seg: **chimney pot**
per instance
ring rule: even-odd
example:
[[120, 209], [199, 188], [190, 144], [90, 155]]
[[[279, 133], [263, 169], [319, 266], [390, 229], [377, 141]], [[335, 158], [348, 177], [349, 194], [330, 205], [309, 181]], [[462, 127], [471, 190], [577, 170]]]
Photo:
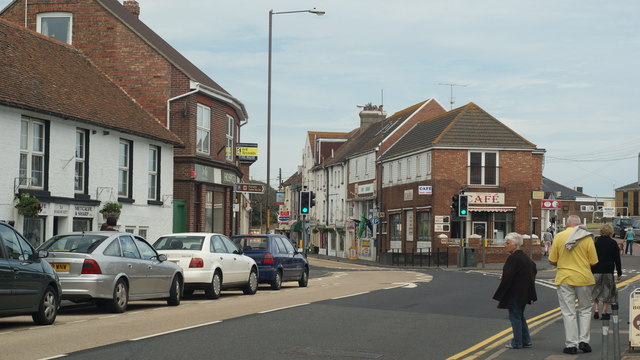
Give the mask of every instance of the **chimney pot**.
[[139, 3], [135, 0], [124, 0], [123, 5], [127, 10], [137, 18], [139, 18], [140, 12], [140, 8]]

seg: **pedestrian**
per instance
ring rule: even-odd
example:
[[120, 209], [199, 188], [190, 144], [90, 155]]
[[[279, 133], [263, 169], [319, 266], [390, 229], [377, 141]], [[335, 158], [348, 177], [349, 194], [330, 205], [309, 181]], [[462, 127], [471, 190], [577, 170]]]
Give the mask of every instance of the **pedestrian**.
[[595, 242], [595, 247], [599, 262], [591, 268], [594, 275], [595, 281], [592, 296], [594, 304], [594, 319], [599, 319], [599, 302], [602, 302], [602, 314], [606, 314], [608, 304], [617, 302], [617, 292], [614, 277], [614, 266], [617, 273], [617, 280], [621, 280], [622, 274], [620, 255], [617, 242], [611, 237], [613, 233], [613, 229], [610, 225], [606, 224], [600, 228], [600, 236], [596, 237]]
[[[550, 264], [557, 267], [555, 282], [560, 307], [563, 318], [565, 333], [565, 347], [562, 353], [571, 354], [577, 354], [578, 347], [583, 352], [591, 352], [590, 339], [590, 330], [592, 302], [591, 297], [593, 287], [595, 280], [590, 267], [598, 263], [598, 259], [592, 235], [585, 227], [580, 225], [581, 221], [577, 215], [570, 215], [566, 222], [566, 229], [556, 235], [553, 240], [549, 257]], [[576, 308], [576, 298], [579, 302]]]
[[628, 252], [632, 257], [633, 253], [633, 248], [634, 236], [633, 227], [628, 227], [626, 230], [626, 234], [625, 239], [626, 239], [625, 256]]
[[524, 313], [525, 306], [537, 300], [535, 285], [535, 277], [537, 273], [537, 269], [536, 265], [520, 248], [523, 242], [522, 236], [517, 233], [508, 233], [505, 238], [505, 248], [510, 255], [507, 258], [504, 265], [500, 283], [493, 297], [498, 302], [498, 308], [508, 309], [509, 318], [512, 328], [513, 338], [511, 342], [505, 345], [506, 348], [515, 349], [531, 347], [532, 343], [527, 322]]
[[548, 256], [551, 244], [553, 238], [553, 234], [550, 226], [547, 230], [548, 231], [543, 232], [542, 236], [544, 248], [544, 256]]

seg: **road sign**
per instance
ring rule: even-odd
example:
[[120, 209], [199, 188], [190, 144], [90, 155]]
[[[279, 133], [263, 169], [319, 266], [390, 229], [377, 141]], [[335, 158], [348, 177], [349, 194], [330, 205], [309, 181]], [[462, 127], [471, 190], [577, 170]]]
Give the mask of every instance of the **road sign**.
[[289, 216], [279, 216], [278, 219], [278, 223], [283, 223], [288, 224], [289, 220]]
[[607, 218], [611, 218], [615, 217], [615, 207], [603, 207], [603, 217]]
[[265, 186], [260, 184], [240, 183], [236, 184], [236, 192], [245, 193], [256, 193], [260, 194], [264, 193], [265, 189]]
[[561, 207], [561, 201], [557, 200], [542, 200], [542, 209], [553, 210], [562, 208]]

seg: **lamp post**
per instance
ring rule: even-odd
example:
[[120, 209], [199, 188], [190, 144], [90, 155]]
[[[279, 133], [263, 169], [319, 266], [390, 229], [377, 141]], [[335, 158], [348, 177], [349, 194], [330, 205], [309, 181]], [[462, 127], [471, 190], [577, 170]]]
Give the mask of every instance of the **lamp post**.
[[267, 232], [269, 232], [270, 226], [270, 195], [271, 191], [270, 182], [270, 164], [271, 142], [271, 89], [272, 67], [272, 21], [273, 15], [297, 13], [311, 13], [320, 16], [325, 15], [324, 11], [315, 8], [306, 10], [287, 11], [275, 12], [272, 10], [269, 11], [269, 25], [268, 48], [268, 87], [267, 132], [267, 192], [266, 196], [267, 216]]

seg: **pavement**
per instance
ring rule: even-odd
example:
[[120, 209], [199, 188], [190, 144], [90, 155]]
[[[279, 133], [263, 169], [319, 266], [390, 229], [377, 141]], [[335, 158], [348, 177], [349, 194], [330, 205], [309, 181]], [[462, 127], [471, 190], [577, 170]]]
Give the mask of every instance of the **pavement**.
[[[495, 359], [506, 360], [539, 359], [554, 360], [575, 359], [579, 360], [596, 359], [614, 359], [613, 350], [613, 335], [614, 325], [612, 320], [606, 323], [602, 320], [591, 320], [591, 339], [590, 344], [594, 351], [590, 353], [584, 353], [579, 350], [577, 355], [569, 355], [561, 353], [564, 346], [564, 329], [561, 315], [557, 313], [543, 320], [529, 320], [533, 343], [533, 347], [524, 349], [504, 349], [504, 343], [497, 343], [485, 345], [484, 351], [475, 351], [455, 359], [480, 359], [491, 360]], [[640, 360], [640, 348], [631, 349], [629, 339], [629, 312], [630, 293], [635, 289], [640, 287], [640, 244], [636, 243], [634, 249], [635, 256], [622, 255], [623, 277], [618, 287], [619, 295], [619, 315], [618, 319], [619, 337], [620, 360]], [[353, 260], [310, 253], [309, 257], [375, 267], [424, 270], [428, 268], [417, 268], [390, 266], [364, 260]], [[478, 264], [478, 267], [465, 268], [454, 266], [433, 268], [429, 268], [448, 271], [501, 271], [503, 264]], [[542, 260], [536, 261], [538, 268], [538, 278], [553, 280], [555, 268], [549, 263], [545, 256]], [[606, 340], [608, 353], [603, 353], [603, 346]], [[488, 338], [495, 334], [487, 334]]]

